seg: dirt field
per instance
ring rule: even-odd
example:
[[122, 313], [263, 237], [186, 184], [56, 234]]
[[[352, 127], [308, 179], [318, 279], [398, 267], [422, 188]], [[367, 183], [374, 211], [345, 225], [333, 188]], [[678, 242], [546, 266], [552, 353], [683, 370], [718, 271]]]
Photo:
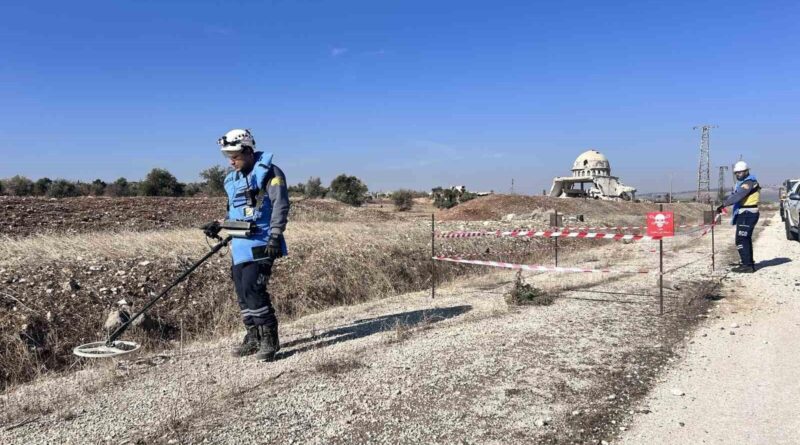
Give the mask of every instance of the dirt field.
[[[99, 232], [143, 231], [188, 228], [195, 228], [209, 221], [223, 218], [226, 211], [226, 198], [179, 198], [133, 197], [112, 198], [108, 197], [86, 197], [55, 199], [32, 197], [0, 196], [0, 235], [15, 238], [33, 235], [72, 234]], [[359, 210], [332, 200], [300, 200], [292, 201], [291, 221], [298, 222], [330, 221], [371, 222], [388, 221], [404, 215], [392, 211], [392, 207], [387, 205], [385, 212], [369, 206]]]
[[[507, 195], [492, 195], [468, 201], [451, 209], [439, 211], [436, 220], [445, 221], [498, 221], [503, 220], [519, 224], [533, 224], [541, 227], [549, 225], [549, 214], [556, 211], [563, 215], [565, 224], [598, 226], [643, 225], [643, 214], [659, 210], [658, 204], [575, 199], [564, 199], [539, 196]], [[683, 224], [701, 221], [703, 210], [711, 210], [709, 206], [687, 203], [676, 203], [674, 204], [664, 204], [664, 210], [675, 212], [677, 224]], [[577, 215], [582, 215], [585, 221], [581, 222], [573, 220]]]
[[[283, 349], [280, 360], [272, 364], [229, 358], [224, 351], [240, 338], [212, 328], [214, 319], [229, 328], [236, 314], [207, 316], [193, 340], [181, 346], [114, 362], [74, 364], [72, 372], [40, 377], [33, 383], [6, 388], [0, 440], [12, 443], [80, 443], [88, 434], [100, 443], [241, 443], [256, 434], [266, 443], [595, 443], [615, 437], [633, 404], [642, 398], [692, 327], [704, 315], [716, 282], [709, 277], [709, 237], [695, 231], [665, 242], [667, 269], [689, 263], [667, 279], [666, 315], [659, 317], [655, 289], [656, 275], [527, 275], [528, 282], [558, 297], [552, 306], [509, 307], [504, 300], [514, 274], [460, 266], [439, 265], [438, 270], [448, 281], [432, 302], [427, 291], [406, 293], [425, 286], [426, 268], [408, 269], [410, 264], [427, 264], [411, 257], [425, 258], [429, 234], [428, 221], [295, 225], [292, 241], [298, 251], [276, 283], [276, 298], [286, 303], [305, 296], [307, 300], [295, 321], [282, 324]], [[163, 283], [169, 272], [179, 270], [181, 255], [199, 252], [202, 239], [181, 235], [154, 242], [145, 231], [138, 238], [127, 234], [89, 235], [105, 246], [128, 239], [121, 252], [113, 249], [105, 257], [92, 250], [79, 251], [75, 235], [57, 237], [63, 248], [51, 249], [36, 236], [5, 243], [5, 250], [18, 253], [15, 262], [3, 264], [3, 277], [14, 276], [2, 291], [34, 288], [28, 309], [41, 312], [48, 290], [76, 274], [86, 292], [65, 291], [60, 300], [93, 302], [91, 307], [65, 307], [50, 317], [105, 309], [116, 297], [108, 280], [140, 280], [151, 275], [140, 298]], [[596, 242], [564, 250], [560, 264], [585, 267], [654, 268], [658, 262], [650, 244]], [[170, 327], [194, 308], [232, 308], [222, 257], [209, 266], [210, 278], [193, 281], [163, 303], [159, 317], [171, 317]], [[550, 261], [547, 242], [479, 240], [450, 240], [439, 249], [508, 260], [513, 252], [520, 261]], [[18, 268], [32, 258], [44, 259], [54, 277], [50, 286], [30, 285]], [[325, 301], [350, 282], [357, 283], [368, 277], [373, 287], [350, 287], [363, 295]], [[318, 275], [335, 264], [339, 269], [327, 271], [331, 283], [308, 299], [308, 283], [325, 284]], [[64, 252], [86, 256], [57, 271]], [[395, 273], [359, 272], [358, 264], [390, 269], [396, 264]], [[3, 300], [5, 311], [30, 313], [25, 307]], [[616, 216], [633, 221], [641, 210], [636, 206]], [[290, 294], [277, 283], [304, 282]], [[313, 274], [298, 276], [298, 271], [315, 264]], [[381, 241], [365, 241], [365, 233], [376, 233]], [[313, 251], [324, 238], [325, 251]], [[100, 334], [93, 331], [83, 333], [89, 339]], [[114, 285], [127, 291], [131, 284]]]

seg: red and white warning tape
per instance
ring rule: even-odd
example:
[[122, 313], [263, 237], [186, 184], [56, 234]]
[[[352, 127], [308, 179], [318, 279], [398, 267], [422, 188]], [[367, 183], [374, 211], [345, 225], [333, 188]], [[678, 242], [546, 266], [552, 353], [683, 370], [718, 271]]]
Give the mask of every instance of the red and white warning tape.
[[623, 274], [648, 274], [657, 272], [646, 270], [638, 270], [626, 271], [606, 269], [594, 269], [571, 267], [553, 267], [537, 265], [531, 265], [507, 263], [503, 262], [464, 259], [457, 257], [452, 257], [436, 256], [431, 258], [438, 261], [487, 266], [502, 268], [538, 272], [576, 273], [600, 273]]
[[[648, 228], [645, 226], [619, 226], [615, 227], [570, 227], [556, 228], [552, 230], [567, 231], [612, 231], [616, 230], [620, 231], [629, 230], [645, 230]], [[681, 228], [687, 228], [710, 227], [712, 224], [690, 224], [686, 225], [681, 225], [675, 226], [676, 229]]]
[[657, 240], [661, 240], [663, 237], [656, 236], [608, 233], [582, 232], [558, 231], [552, 231], [548, 230], [542, 231], [524, 230], [502, 231], [498, 231], [492, 232], [479, 231], [471, 232], [457, 231], [438, 234], [440, 238], [463, 238], [486, 237], [494, 236], [499, 237], [526, 238], [538, 237], [553, 238], [559, 237], [564, 238], [595, 239], [606, 239], [620, 241]]
[[[553, 228], [548, 230], [530, 229], [526, 230], [518, 229], [511, 231], [457, 231], [438, 233], [436, 237], [443, 238], [467, 238], [493, 236], [500, 237], [565, 237], [606, 239], [623, 240], [659, 240], [663, 237], [651, 237], [639, 235], [626, 235], [603, 233], [609, 231], [640, 230], [646, 230], [647, 226], [619, 226], [615, 227], [573, 227]], [[697, 228], [709, 230], [711, 227], [719, 224], [722, 215], [717, 215], [713, 224], [692, 224], [675, 226], [677, 228]]]

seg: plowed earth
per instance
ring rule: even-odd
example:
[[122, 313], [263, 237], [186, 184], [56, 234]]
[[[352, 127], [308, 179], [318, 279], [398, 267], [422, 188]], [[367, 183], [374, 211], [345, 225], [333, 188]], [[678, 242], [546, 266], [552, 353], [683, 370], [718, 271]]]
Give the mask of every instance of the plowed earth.
[[56, 199], [21, 197], [0, 197], [0, 234], [13, 237], [28, 236], [34, 234], [51, 234], [55, 233], [72, 234], [98, 231], [149, 230], [192, 227], [207, 221], [220, 218], [224, 211], [225, 202], [224, 198], [177, 198], [135, 197], [123, 198], [89, 197]]
[[[36, 234], [73, 234], [106, 231], [142, 231], [198, 227], [205, 222], [223, 218], [226, 210], [226, 199], [219, 197], [177, 198], [159, 197], [86, 197], [55, 199], [32, 197], [20, 197], [0, 196], [0, 236], [21, 237]], [[365, 208], [359, 209], [331, 200], [302, 200], [292, 201], [290, 221], [296, 222], [311, 221], [360, 221], [367, 222], [392, 220], [396, 217], [391, 213]]]

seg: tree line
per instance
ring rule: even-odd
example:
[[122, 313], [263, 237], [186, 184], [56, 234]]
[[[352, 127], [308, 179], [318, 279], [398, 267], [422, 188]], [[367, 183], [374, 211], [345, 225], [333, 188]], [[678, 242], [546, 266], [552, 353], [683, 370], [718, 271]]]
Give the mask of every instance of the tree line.
[[[130, 181], [123, 177], [109, 183], [99, 179], [89, 182], [60, 179], [41, 178], [35, 181], [20, 175], [0, 180], [0, 195], [23, 196], [35, 196], [57, 198], [88, 196], [109, 196], [113, 197], [142, 196], [186, 197], [197, 196], [225, 196], [224, 180], [230, 169], [216, 165], [200, 172], [201, 182], [182, 183], [166, 169], [154, 168], [141, 181]], [[371, 199], [367, 185], [358, 177], [341, 174], [332, 180], [326, 188], [319, 177], [311, 177], [304, 183], [288, 186], [288, 190], [291, 196], [301, 196], [307, 198], [330, 198], [354, 206], [360, 206]], [[449, 208], [477, 196], [469, 192], [437, 187], [432, 192], [435, 206], [439, 208]], [[400, 189], [388, 195], [397, 210], [402, 211], [411, 210], [414, 204], [414, 198], [428, 197], [427, 193], [404, 189]]]
[[202, 182], [182, 183], [166, 169], [156, 168], [152, 169], [142, 181], [129, 181], [123, 176], [110, 183], [97, 179], [91, 182], [73, 181], [65, 179], [52, 179], [44, 177], [34, 181], [24, 176], [18, 175], [0, 181], [0, 194], [15, 196], [39, 196], [57, 198], [87, 196], [170, 196], [174, 197], [202, 195], [215, 196], [224, 194], [223, 182], [227, 171], [219, 166], [215, 166], [201, 172]]
[[[114, 197], [141, 196], [189, 197], [194, 196], [225, 196], [224, 180], [230, 169], [216, 165], [200, 172], [201, 182], [182, 183], [166, 169], [153, 168], [142, 181], [130, 181], [123, 177], [109, 183], [99, 179], [89, 182], [44, 178], [33, 180], [20, 175], [0, 180], [0, 195], [23, 196], [38, 196], [56, 198], [87, 196], [110, 196]], [[351, 205], [360, 206], [370, 198], [367, 185], [357, 177], [342, 174], [333, 179], [328, 187], [323, 186], [320, 177], [310, 177], [307, 182], [288, 187], [289, 194], [311, 198], [332, 198]]]

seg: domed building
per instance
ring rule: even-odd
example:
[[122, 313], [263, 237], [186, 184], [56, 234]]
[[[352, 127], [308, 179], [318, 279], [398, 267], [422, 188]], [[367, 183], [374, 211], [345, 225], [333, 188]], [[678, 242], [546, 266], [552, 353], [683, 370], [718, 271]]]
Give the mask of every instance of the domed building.
[[572, 176], [558, 177], [554, 179], [551, 189], [550, 196], [567, 198], [576, 197], [589, 197], [597, 199], [618, 200], [634, 200], [636, 189], [622, 184], [618, 177], [612, 176], [610, 163], [607, 157], [597, 150], [588, 150], [577, 157], [572, 168]]

